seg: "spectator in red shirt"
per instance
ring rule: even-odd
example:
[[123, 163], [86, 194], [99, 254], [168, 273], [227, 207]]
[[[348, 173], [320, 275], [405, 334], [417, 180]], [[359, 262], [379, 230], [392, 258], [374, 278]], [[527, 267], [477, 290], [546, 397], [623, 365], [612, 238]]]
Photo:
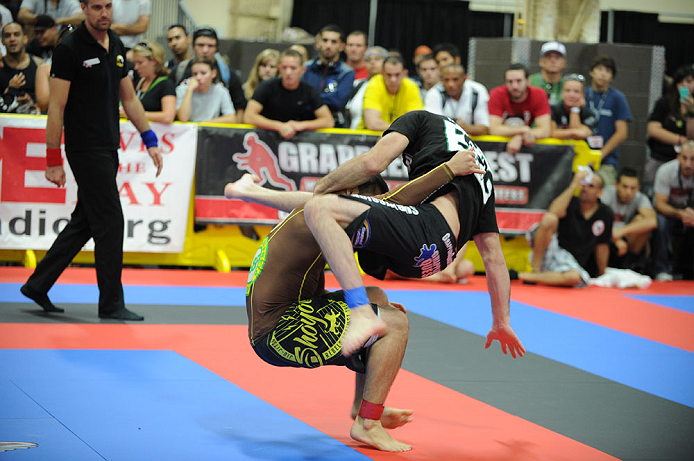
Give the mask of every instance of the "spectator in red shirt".
[[528, 146], [533, 145], [536, 139], [549, 137], [551, 130], [551, 112], [546, 93], [542, 89], [529, 86], [527, 67], [517, 63], [509, 66], [505, 73], [505, 84], [491, 90], [488, 105], [490, 117], [490, 134], [511, 138], [507, 145], [507, 153], [517, 153], [523, 145]]

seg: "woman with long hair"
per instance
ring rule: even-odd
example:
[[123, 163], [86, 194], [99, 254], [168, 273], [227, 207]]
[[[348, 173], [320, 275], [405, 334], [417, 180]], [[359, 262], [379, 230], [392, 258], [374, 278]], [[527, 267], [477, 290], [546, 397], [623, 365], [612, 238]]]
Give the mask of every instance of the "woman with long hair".
[[220, 123], [236, 123], [235, 110], [228, 90], [223, 84], [217, 83], [218, 73], [216, 62], [209, 58], [198, 56], [191, 61], [192, 77], [176, 88], [177, 104], [177, 114], [180, 121]]
[[279, 51], [272, 49], [265, 49], [258, 54], [256, 58], [253, 66], [246, 81], [243, 85], [244, 94], [249, 101], [252, 98], [253, 94], [259, 83], [265, 80], [276, 77], [278, 74]]

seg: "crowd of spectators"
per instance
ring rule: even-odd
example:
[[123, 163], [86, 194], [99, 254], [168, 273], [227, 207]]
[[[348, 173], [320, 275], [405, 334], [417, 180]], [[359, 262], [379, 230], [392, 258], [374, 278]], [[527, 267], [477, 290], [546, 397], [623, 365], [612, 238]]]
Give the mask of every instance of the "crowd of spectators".
[[[287, 140], [300, 131], [334, 127], [383, 131], [398, 117], [410, 111], [422, 109], [452, 118], [471, 136], [492, 135], [508, 138], [505, 150], [512, 155], [544, 138], [584, 140], [602, 155], [600, 167], [588, 183], [582, 173], [552, 205], [533, 241], [535, 248], [534, 272], [520, 275], [526, 281], [575, 285], [601, 272], [607, 262], [622, 267], [645, 269], [645, 258], [652, 252], [651, 274], [664, 281], [673, 278], [669, 258], [672, 236], [678, 249], [692, 247], [694, 223], [692, 207], [692, 165], [694, 154], [694, 69], [691, 65], [680, 68], [647, 120], [648, 154], [641, 179], [635, 170], [619, 170], [619, 147], [627, 137], [632, 116], [626, 96], [612, 85], [618, 66], [611, 56], [595, 56], [588, 70], [590, 79], [576, 73], [564, 75], [568, 57], [565, 45], [555, 41], [542, 44], [539, 60], [540, 72], [530, 75], [524, 64], [510, 63], [504, 74], [504, 84], [490, 90], [467, 76], [458, 47], [450, 43], [418, 46], [412, 58], [417, 75], [409, 75], [403, 55], [379, 46], [369, 47], [366, 33], [356, 30], [347, 34], [336, 25], [325, 25], [316, 36], [314, 58], [299, 44], [284, 50], [266, 49], [258, 54], [244, 84], [239, 72], [231, 67], [229, 58], [220, 54], [216, 30], [205, 26], [189, 32], [182, 24], [171, 25], [165, 35], [172, 59], [165, 63], [163, 46], [141, 38], [149, 25], [151, 0], [113, 0], [113, 30], [120, 35], [126, 47], [136, 89], [151, 122], [170, 123], [174, 120], [219, 123], [246, 123], [277, 132]], [[45, 1], [23, 0], [15, 18], [8, 9], [0, 7], [2, 64], [0, 68], [0, 112], [46, 113], [51, 56], [59, 40], [83, 20], [78, 0]], [[578, 229], [592, 222], [589, 217], [604, 206], [614, 215], [604, 227], [610, 238], [602, 237], [579, 252], [578, 264], [586, 273], [544, 277], [543, 262], [555, 234], [558, 247], [571, 246], [576, 236], [566, 234], [568, 228]], [[571, 217], [571, 226], [561, 224]], [[692, 274], [678, 267], [678, 273]], [[582, 191], [572, 199], [578, 187]]]

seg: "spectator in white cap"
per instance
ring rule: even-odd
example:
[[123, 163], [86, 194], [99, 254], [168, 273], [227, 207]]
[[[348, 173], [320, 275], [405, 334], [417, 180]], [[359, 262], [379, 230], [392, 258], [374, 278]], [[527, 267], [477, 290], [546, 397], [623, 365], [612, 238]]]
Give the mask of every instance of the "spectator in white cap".
[[562, 72], [566, 66], [566, 48], [562, 43], [555, 41], [552, 41], [542, 44], [539, 62], [542, 71], [530, 75], [530, 79], [529, 84], [535, 87], [542, 88], [546, 93], [548, 97], [550, 106], [562, 101], [563, 82]]

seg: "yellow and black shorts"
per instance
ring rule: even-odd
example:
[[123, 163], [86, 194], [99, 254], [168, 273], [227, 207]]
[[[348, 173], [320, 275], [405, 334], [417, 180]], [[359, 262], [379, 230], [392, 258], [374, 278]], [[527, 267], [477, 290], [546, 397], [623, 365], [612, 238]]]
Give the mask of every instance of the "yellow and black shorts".
[[[271, 365], [305, 368], [314, 368], [325, 365], [345, 366], [354, 371], [361, 373], [365, 372], [367, 348], [363, 348], [348, 357], [343, 356], [341, 352], [342, 346], [341, 340], [349, 318], [349, 309], [344, 301], [343, 291], [336, 291], [314, 298], [295, 302], [282, 316], [273, 330], [257, 342], [253, 347], [257, 355]], [[372, 307], [378, 315], [378, 306], [372, 303]]]

